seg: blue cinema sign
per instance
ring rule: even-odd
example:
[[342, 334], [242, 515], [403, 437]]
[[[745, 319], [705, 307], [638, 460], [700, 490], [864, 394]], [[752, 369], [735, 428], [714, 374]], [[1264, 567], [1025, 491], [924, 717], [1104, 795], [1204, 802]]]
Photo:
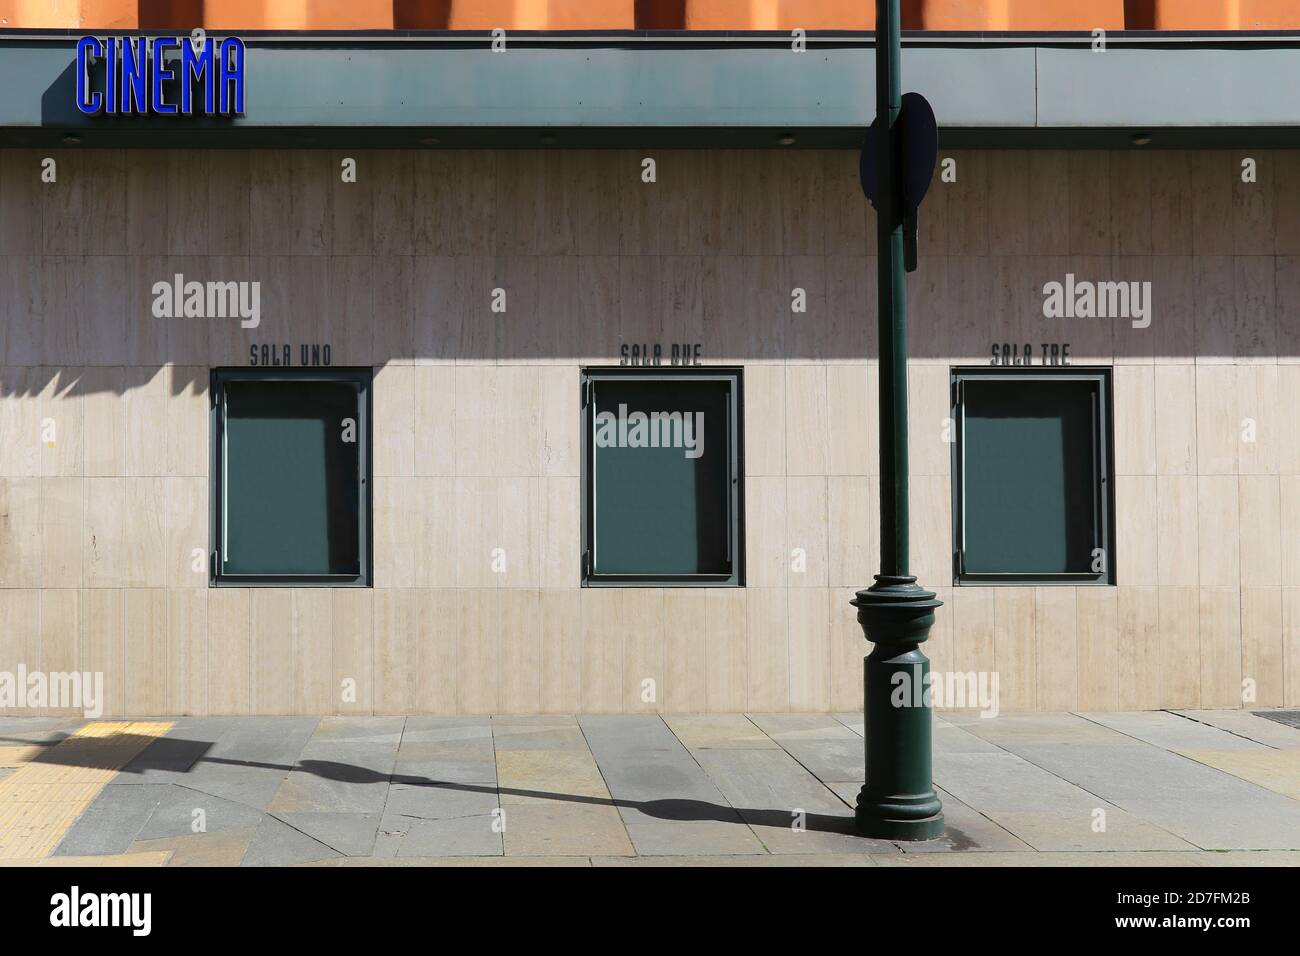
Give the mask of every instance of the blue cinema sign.
[[[193, 115], [200, 91], [203, 115], [241, 115], [244, 111], [244, 41], [231, 36], [220, 41], [205, 37], [86, 37], [82, 37], [77, 44], [77, 107], [83, 114], [150, 115]], [[92, 68], [103, 64], [102, 83], [92, 84]]]

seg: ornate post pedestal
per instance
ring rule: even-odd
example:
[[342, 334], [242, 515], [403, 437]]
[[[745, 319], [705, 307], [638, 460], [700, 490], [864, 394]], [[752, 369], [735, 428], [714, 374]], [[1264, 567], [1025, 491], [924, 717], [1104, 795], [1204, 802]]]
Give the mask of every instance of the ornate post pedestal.
[[911, 841], [935, 839], [945, 832], [941, 804], [932, 786], [931, 713], [927, 691], [929, 662], [919, 646], [927, 639], [940, 603], [933, 594], [917, 585], [914, 576], [878, 576], [872, 588], [857, 592], [853, 605], [858, 608], [858, 620], [874, 647], [864, 661], [866, 780], [857, 800], [856, 819], [861, 833], [876, 838]]

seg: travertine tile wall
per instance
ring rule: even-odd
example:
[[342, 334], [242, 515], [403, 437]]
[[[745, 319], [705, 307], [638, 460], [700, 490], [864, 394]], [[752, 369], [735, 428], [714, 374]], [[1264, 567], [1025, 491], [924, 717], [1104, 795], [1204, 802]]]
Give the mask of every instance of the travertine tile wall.
[[[833, 710], [858, 708], [863, 640], [847, 602], [877, 566], [873, 215], [857, 191], [855, 155], [826, 152], [655, 152], [657, 183], [642, 182], [642, 152], [62, 151], [55, 184], [40, 182], [42, 152], [0, 150], [0, 669], [103, 670], [112, 714]], [[946, 601], [928, 649], [936, 670], [998, 671], [1003, 709], [1240, 707], [1247, 677], [1261, 706], [1300, 703], [1300, 154], [1259, 151], [1257, 183], [1242, 183], [1237, 152], [955, 152], [957, 182], [935, 182], [921, 219], [922, 269], [910, 278], [914, 571]], [[730, 590], [579, 588], [578, 367], [617, 362], [620, 342], [702, 342], [707, 362], [745, 365], [747, 588]], [[193, 557], [207, 553], [209, 366], [247, 364], [249, 344], [330, 342], [335, 363], [375, 366], [375, 588], [210, 590]], [[951, 365], [986, 363], [992, 342], [1070, 342], [1075, 364], [1115, 365], [1118, 588], [951, 588], [949, 448], [943, 437]], [[1042, 318], [1042, 285], [1065, 276], [1153, 281], [1153, 324]], [[151, 285], [178, 272], [188, 279], [262, 282], [262, 326], [244, 331], [234, 319], [153, 319]], [[358, 182], [339, 181], [344, 156], [358, 160]], [[792, 289], [806, 289], [807, 312], [792, 312]], [[494, 288], [506, 290], [506, 313], [489, 310]], [[492, 549], [506, 549], [506, 573], [491, 570]], [[642, 701], [643, 679], [655, 679], [656, 701]]]

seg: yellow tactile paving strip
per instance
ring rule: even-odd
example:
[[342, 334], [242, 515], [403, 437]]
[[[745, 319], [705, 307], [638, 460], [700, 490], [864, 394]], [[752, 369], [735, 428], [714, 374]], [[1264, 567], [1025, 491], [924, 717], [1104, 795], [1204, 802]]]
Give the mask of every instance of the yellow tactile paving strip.
[[117, 772], [146, 747], [173, 727], [171, 722], [98, 722], [88, 724], [54, 747], [45, 748], [0, 781], [0, 861], [35, 860], [47, 858], [73, 824]]

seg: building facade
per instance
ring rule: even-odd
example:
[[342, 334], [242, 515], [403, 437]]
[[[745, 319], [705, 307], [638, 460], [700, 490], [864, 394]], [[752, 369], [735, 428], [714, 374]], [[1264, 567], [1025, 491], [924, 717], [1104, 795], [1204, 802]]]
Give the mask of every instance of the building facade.
[[[0, 157], [0, 671], [103, 672], [106, 714], [473, 713], [852, 710], [861, 707], [863, 636], [848, 602], [879, 568], [874, 215], [858, 184], [857, 126], [766, 136], [714, 132], [691, 150], [660, 129], [603, 144], [522, 139], [501, 148], [423, 127], [392, 144], [316, 122], [257, 141], [236, 128], [120, 131], [103, 115], [81, 125], [9, 123]], [[1167, 136], [1107, 120], [1057, 136], [952, 122], [919, 221], [919, 270], [909, 275], [912, 571], [945, 602], [926, 650], [938, 675], [994, 675], [1001, 711], [1275, 706], [1300, 702], [1300, 158], [1287, 116], [1243, 122], [1237, 139], [1216, 142], [1179, 120]], [[641, 458], [632, 410], [680, 412]], [[0, 45], [0, 72], [25, 50], [68, 59], [76, 38]], [[248, 119], [259, 110], [250, 44]]]

